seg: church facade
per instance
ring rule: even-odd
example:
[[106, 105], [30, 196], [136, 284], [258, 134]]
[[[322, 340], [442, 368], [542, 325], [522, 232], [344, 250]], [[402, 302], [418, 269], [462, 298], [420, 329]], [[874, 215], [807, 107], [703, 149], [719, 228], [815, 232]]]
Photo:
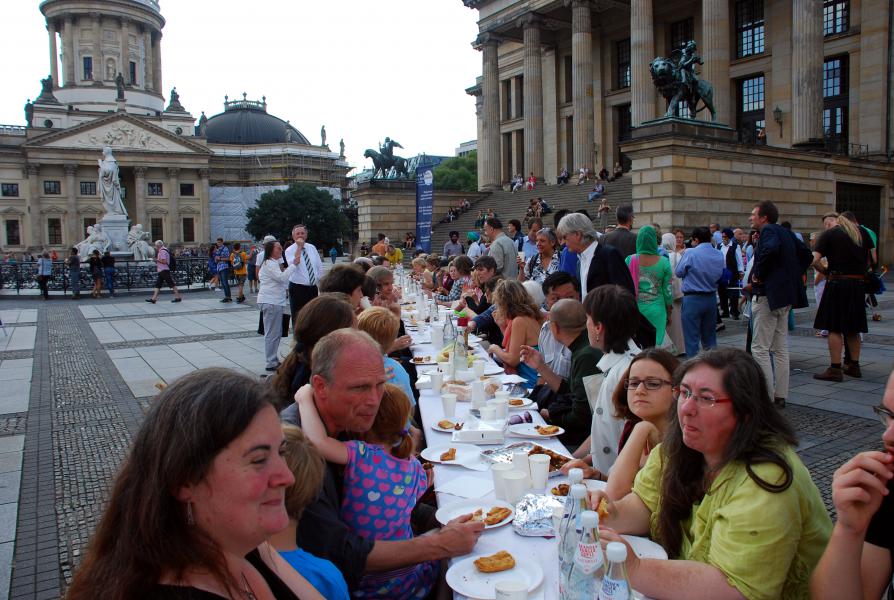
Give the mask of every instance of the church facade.
[[101, 219], [103, 211], [97, 188], [99, 158], [104, 147], [111, 147], [119, 164], [123, 201], [132, 225], [141, 224], [153, 237], [174, 245], [199, 245], [219, 236], [229, 239], [245, 239], [244, 212], [263, 192], [303, 181], [328, 189], [337, 199], [346, 187], [347, 164], [341, 153], [309, 142], [296, 128], [267, 112], [267, 100], [224, 100], [224, 112], [198, 121], [183, 106], [175, 89], [171, 90], [166, 104], [162, 91], [162, 31], [165, 23], [156, 0], [121, 0], [99, 3], [86, 0], [46, 0], [39, 6], [47, 22], [50, 71], [39, 96], [25, 107], [26, 125], [0, 125], [0, 246], [5, 251], [65, 250], [85, 238], [86, 228]]

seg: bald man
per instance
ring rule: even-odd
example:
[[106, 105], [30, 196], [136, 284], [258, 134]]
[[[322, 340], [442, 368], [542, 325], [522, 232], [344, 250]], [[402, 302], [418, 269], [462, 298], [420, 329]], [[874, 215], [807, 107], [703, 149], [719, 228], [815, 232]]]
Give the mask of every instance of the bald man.
[[[571, 352], [571, 365], [569, 378], [563, 379], [559, 387], [557, 398], [551, 403], [550, 408], [541, 410], [542, 416], [553, 424], [561, 427], [566, 431], [559, 439], [567, 448], [576, 448], [589, 436], [592, 418], [592, 414], [584, 383], [585, 378], [595, 375], [599, 372], [596, 365], [603, 355], [600, 351], [590, 346], [587, 335], [586, 324], [587, 315], [580, 301], [572, 299], [562, 299], [555, 302], [549, 312], [549, 326], [555, 339], [566, 347]], [[529, 346], [522, 346], [522, 357], [526, 364], [537, 370], [543, 363], [543, 355]]]

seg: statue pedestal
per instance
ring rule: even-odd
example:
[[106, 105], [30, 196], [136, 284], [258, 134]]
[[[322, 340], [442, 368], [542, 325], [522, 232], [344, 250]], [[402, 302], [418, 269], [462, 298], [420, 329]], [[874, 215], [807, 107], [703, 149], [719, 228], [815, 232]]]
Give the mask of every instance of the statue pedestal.
[[107, 235], [110, 240], [110, 244], [109, 249], [115, 258], [125, 258], [130, 259], [132, 254], [127, 244], [127, 236], [129, 229], [129, 220], [126, 215], [106, 214], [100, 221], [103, 232]]

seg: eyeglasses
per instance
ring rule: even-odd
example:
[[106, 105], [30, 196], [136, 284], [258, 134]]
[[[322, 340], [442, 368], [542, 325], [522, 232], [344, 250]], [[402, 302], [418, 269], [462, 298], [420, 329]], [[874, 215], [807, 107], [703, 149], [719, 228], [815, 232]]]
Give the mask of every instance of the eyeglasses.
[[889, 428], [894, 420], [894, 413], [883, 406], [873, 406], [872, 409], [876, 414], [885, 428]]
[[709, 393], [696, 395], [690, 390], [683, 386], [674, 388], [675, 397], [678, 403], [682, 403], [687, 401], [691, 398], [695, 400], [699, 407], [710, 408], [718, 403], [731, 402], [733, 398], [719, 398]]
[[657, 378], [648, 378], [640, 380], [640, 379], [631, 378], [624, 381], [624, 386], [629, 390], [636, 390], [641, 384], [644, 385], [646, 390], [654, 391], [660, 389], [666, 385], [672, 385], [672, 382]]

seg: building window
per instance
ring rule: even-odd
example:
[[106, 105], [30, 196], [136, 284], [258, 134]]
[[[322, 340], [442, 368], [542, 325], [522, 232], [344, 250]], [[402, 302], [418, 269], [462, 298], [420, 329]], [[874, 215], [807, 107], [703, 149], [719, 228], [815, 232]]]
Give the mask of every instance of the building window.
[[847, 32], [849, 28], [849, 0], [824, 0], [823, 32], [825, 36], [843, 33]]
[[94, 217], [87, 217], [83, 219], [83, 235], [88, 236], [87, 228], [95, 225], [98, 220]]
[[62, 223], [60, 218], [48, 218], [47, 222], [48, 242], [51, 245], [62, 245]]
[[630, 87], [631, 83], [631, 54], [630, 39], [626, 39], [616, 43], [616, 77], [617, 89]]
[[571, 55], [566, 55], [563, 62], [564, 66], [564, 102], [569, 103], [573, 102], [573, 64]]
[[840, 56], [825, 60], [823, 70], [823, 93], [824, 99], [823, 122], [824, 137], [830, 150], [836, 152], [846, 152], [848, 148], [848, 114], [849, 96], [848, 73], [848, 56]]
[[130, 60], [129, 65], [129, 81], [130, 85], [137, 85], [137, 79], [136, 63]]
[[763, 0], [738, 0], [735, 7], [737, 49], [736, 58], [742, 58], [764, 52], [765, 28]]
[[83, 196], [93, 196], [97, 195], [97, 183], [92, 181], [81, 181], [80, 184], [80, 194]]
[[631, 139], [632, 121], [631, 105], [629, 104], [617, 106], [616, 110], [618, 127], [617, 132], [617, 141], [623, 141]]
[[763, 131], [766, 125], [764, 112], [765, 98], [765, 84], [763, 74], [744, 79], [738, 81], [737, 116], [739, 142], [753, 144], [766, 144], [766, 139]]
[[164, 240], [164, 234], [163, 223], [164, 219], [159, 217], [153, 217], [150, 221], [151, 236], [153, 240]]
[[188, 243], [195, 242], [195, 234], [194, 219], [191, 217], [187, 217], [182, 219], [182, 238], [183, 242]]
[[93, 64], [92, 57], [86, 55], [83, 59], [83, 80], [93, 80]]
[[195, 195], [194, 184], [192, 183], [180, 183], [180, 197], [192, 197]]
[[692, 17], [672, 23], [670, 27], [670, 49], [671, 53], [682, 49], [687, 42], [694, 40], [694, 19]]
[[18, 220], [5, 220], [6, 245], [13, 246], [21, 245], [20, 226]]
[[49, 195], [57, 195], [61, 194], [61, 185], [59, 181], [49, 180], [44, 180], [44, 194]]
[[16, 183], [2, 183], [0, 186], [0, 196], [5, 197], [19, 197], [19, 185]]
[[163, 196], [163, 183], [153, 183], [149, 182], [148, 185], [148, 196]]

